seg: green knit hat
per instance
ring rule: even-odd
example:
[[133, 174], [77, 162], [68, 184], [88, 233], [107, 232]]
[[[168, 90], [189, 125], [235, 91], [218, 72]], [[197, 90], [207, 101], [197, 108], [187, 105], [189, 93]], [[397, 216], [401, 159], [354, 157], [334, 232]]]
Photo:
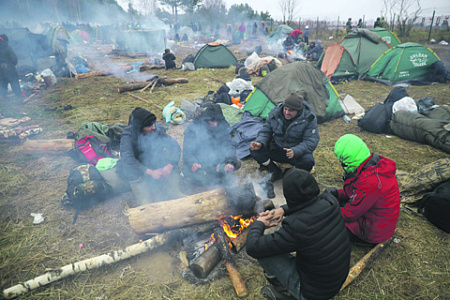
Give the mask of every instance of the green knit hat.
[[343, 164], [344, 171], [349, 174], [355, 172], [358, 167], [368, 158], [370, 157], [371, 153], [369, 149], [362, 139], [352, 134], [346, 134], [337, 141], [335, 145], [334, 151], [338, 160]]

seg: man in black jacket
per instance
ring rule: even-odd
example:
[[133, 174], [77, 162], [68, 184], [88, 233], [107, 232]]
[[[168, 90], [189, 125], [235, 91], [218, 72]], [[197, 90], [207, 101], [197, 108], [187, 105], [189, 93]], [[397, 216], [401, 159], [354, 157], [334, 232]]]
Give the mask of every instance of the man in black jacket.
[[171, 69], [176, 69], [176, 65], [175, 61], [176, 57], [175, 57], [174, 53], [171, 52], [170, 49], [165, 49], [165, 52], [162, 57], [165, 62], [165, 68], [166, 70]]
[[156, 116], [152, 113], [142, 108], [135, 108], [129, 118], [129, 125], [124, 130], [121, 136], [120, 149], [120, 153], [121, 159], [116, 168], [119, 176], [128, 181], [139, 206], [148, 203], [176, 199], [184, 196], [179, 191], [179, 173], [178, 165], [181, 155], [181, 149], [177, 141], [166, 133], [164, 129], [155, 124], [156, 120]]
[[[263, 287], [261, 291], [267, 299], [306, 299], [310, 300], [331, 298], [338, 293], [349, 272], [351, 246], [340, 211], [339, 203], [331, 193], [320, 193], [319, 186], [311, 174], [301, 169], [291, 168], [285, 175], [283, 182], [283, 189], [287, 204], [280, 208], [262, 213], [249, 229], [246, 247], [248, 254], [257, 259], [264, 270], [266, 277], [272, 285]], [[284, 215], [286, 216], [282, 222], [281, 228], [272, 234], [264, 235], [264, 229], [277, 225]], [[296, 257], [291, 256], [290, 252], [296, 252]]]
[[239, 169], [241, 165], [241, 161], [237, 158], [235, 149], [232, 142], [230, 132], [230, 126], [224, 117], [220, 105], [216, 104], [209, 104], [200, 116], [196, 117], [192, 123], [187, 126], [184, 136], [183, 149], [183, 173], [185, 177], [190, 179], [190, 186], [197, 187], [205, 187], [213, 185], [226, 183], [228, 175]]
[[11, 88], [17, 98], [23, 99], [21, 92], [21, 88], [19, 82], [19, 77], [17, 72], [16, 67], [18, 60], [17, 56], [12, 48], [8, 44], [8, 38], [6, 34], [2, 34], [0, 37], [0, 97], [6, 99], [7, 95], [8, 82], [11, 86]]
[[273, 183], [282, 178], [282, 172], [274, 162], [288, 163], [296, 167], [310, 172], [315, 163], [314, 158], [312, 154], [318, 144], [320, 139], [316, 116], [313, 114], [309, 105], [299, 94], [294, 92], [289, 95], [284, 102], [275, 107], [269, 114], [263, 127], [259, 132], [257, 138], [250, 145], [250, 152], [252, 156], [260, 165], [260, 170], [267, 170], [271, 174], [271, 178], [267, 183], [267, 196], [274, 199]]

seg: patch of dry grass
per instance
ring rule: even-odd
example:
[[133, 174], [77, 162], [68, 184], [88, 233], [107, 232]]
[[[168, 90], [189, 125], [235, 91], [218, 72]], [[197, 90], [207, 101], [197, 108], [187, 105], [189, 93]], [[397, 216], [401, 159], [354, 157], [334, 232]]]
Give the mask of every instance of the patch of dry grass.
[[[118, 195], [90, 209], [81, 212], [76, 225], [71, 225], [75, 211], [61, 207], [60, 200], [66, 187], [66, 180], [69, 170], [76, 163], [64, 155], [24, 155], [20, 144], [0, 144], [1, 157], [0, 162], [0, 287], [4, 289], [42, 274], [48, 269], [61, 267], [70, 263], [120, 249], [138, 242], [139, 238], [131, 229], [126, 216], [127, 201], [133, 197], [131, 193]], [[238, 299], [227, 276], [203, 285], [192, 284], [183, 278], [184, 268], [178, 258], [180, 244], [174, 242], [159, 249], [119, 263], [72, 276], [26, 294], [19, 299]], [[400, 242], [391, 244], [357, 279], [334, 299], [449, 299], [450, 263], [448, 252], [450, 244], [448, 236], [422, 218], [401, 213], [396, 234]], [[20, 108], [32, 118], [32, 123], [41, 125], [45, 130], [36, 139], [65, 138], [67, 131], [76, 131], [84, 121], [95, 121], [105, 123], [127, 123], [129, 113], [138, 106], [152, 110], [162, 121], [162, 113], [150, 105], [118, 92], [116, 87], [132, 80], [131, 75], [120, 80], [113, 76], [61, 80], [55, 87], [42, 93]], [[341, 118], [319, 125], [321, 140], [315, 154], [317, 164], [314, 175], [322, 188], [342, 186], [342, 171], [333, 153], [334, 144], [340, 136], [349, 132], [363, 138], [372, 151], [395, 160], [399, 169], [412, 173], [425, 164], [450, 155], [432, 147], [398, 138], [361, 132], [354, 119], [348, 125]], [[209, 89], [215, 91], [222, 85], [208, 76], [227, 82], [234, 78], [234, 68], [220, 70], [200, 70], [193, 72], [154, 70], [156, 74], [170, 78], [189, 77], [189, 83], [155, 88], [153, 92], [133, 93], [163, 107], [171, 101], [179, 105], [183, 98], [190, 101], [205, 96]], [[392, 88], [371, 82], [355, 81], [335, 87], [341, 95], [350, 94], [366, 109], [385, 98]], [[262, 299], [259, 291], [266, 283], [258, 263], [241, 251], [235, 258], [249, 291], [248, 300]], [[410, 95], [416, 99], [431, 95], [437, 104], [448, 104], [449, 85], [440, 84], [431, 86], [407, 88]], [[239, 174], [253, 173], [257, 167], [253, 160], [245, 160]], [[187, 54], [196, 52], [188, 48], [175, 48], [178, 66]], [[32, 225], [31, 211], [44, 213], [45, 223]], [[353, 246], [352, 264], [367, 252], [366, 248]], [[169, 131], [182, 144], [183, 126], [174, 126]], [[230, 48], [242, 56], [248, 43]], [[57, 111], [44, 111], [45, 106], [57, 106]], [[70, 104], [75, 108], [67, 111], [62, 108]], [[2, 111], [6, 111], [4, 104], [0, 104]]]

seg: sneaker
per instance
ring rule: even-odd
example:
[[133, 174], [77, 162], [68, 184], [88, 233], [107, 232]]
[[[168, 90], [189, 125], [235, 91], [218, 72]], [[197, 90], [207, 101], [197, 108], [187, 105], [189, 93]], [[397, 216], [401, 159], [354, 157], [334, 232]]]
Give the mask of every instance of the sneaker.
[[272, 161], [268, 166], [268, 172], [271, 173], [271, 181], [274, 182], [283, 178], [283, 173], [281, 169]]
[[267, 182], [266, 183], [267, 195], [268, 198], [271, 199], [275, 198], [274, 187], [273, 182], [269, 181]]

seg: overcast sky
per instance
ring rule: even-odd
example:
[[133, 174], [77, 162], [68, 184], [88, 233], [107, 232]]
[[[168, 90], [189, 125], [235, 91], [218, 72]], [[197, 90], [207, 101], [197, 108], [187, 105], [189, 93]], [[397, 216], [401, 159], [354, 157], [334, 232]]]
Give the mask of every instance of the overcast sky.
[[[380, 15], [383, 8], [383, 0], [298, 0], [299, 6], [297, 17], [317, 19], [317, 17], [325, 19], [334, 20], [339, 16], [341, 20], [351, 17], [353, 20], [361, 18], [365, 15], [365, 19], [375, 19]], [[228, 8], [234, 4], [243, 4], [248, 3], [253, 9], [259, 11], [268, 11], [276, 19], [281, 19], [282, 14], [280, 9], [279, 0], [224, 0]], [[436, 15], [450, 15], [450, 0], [421, 0], [420, 2], [425, 14], [431, 17], [433, 9], [436, 9]]]

